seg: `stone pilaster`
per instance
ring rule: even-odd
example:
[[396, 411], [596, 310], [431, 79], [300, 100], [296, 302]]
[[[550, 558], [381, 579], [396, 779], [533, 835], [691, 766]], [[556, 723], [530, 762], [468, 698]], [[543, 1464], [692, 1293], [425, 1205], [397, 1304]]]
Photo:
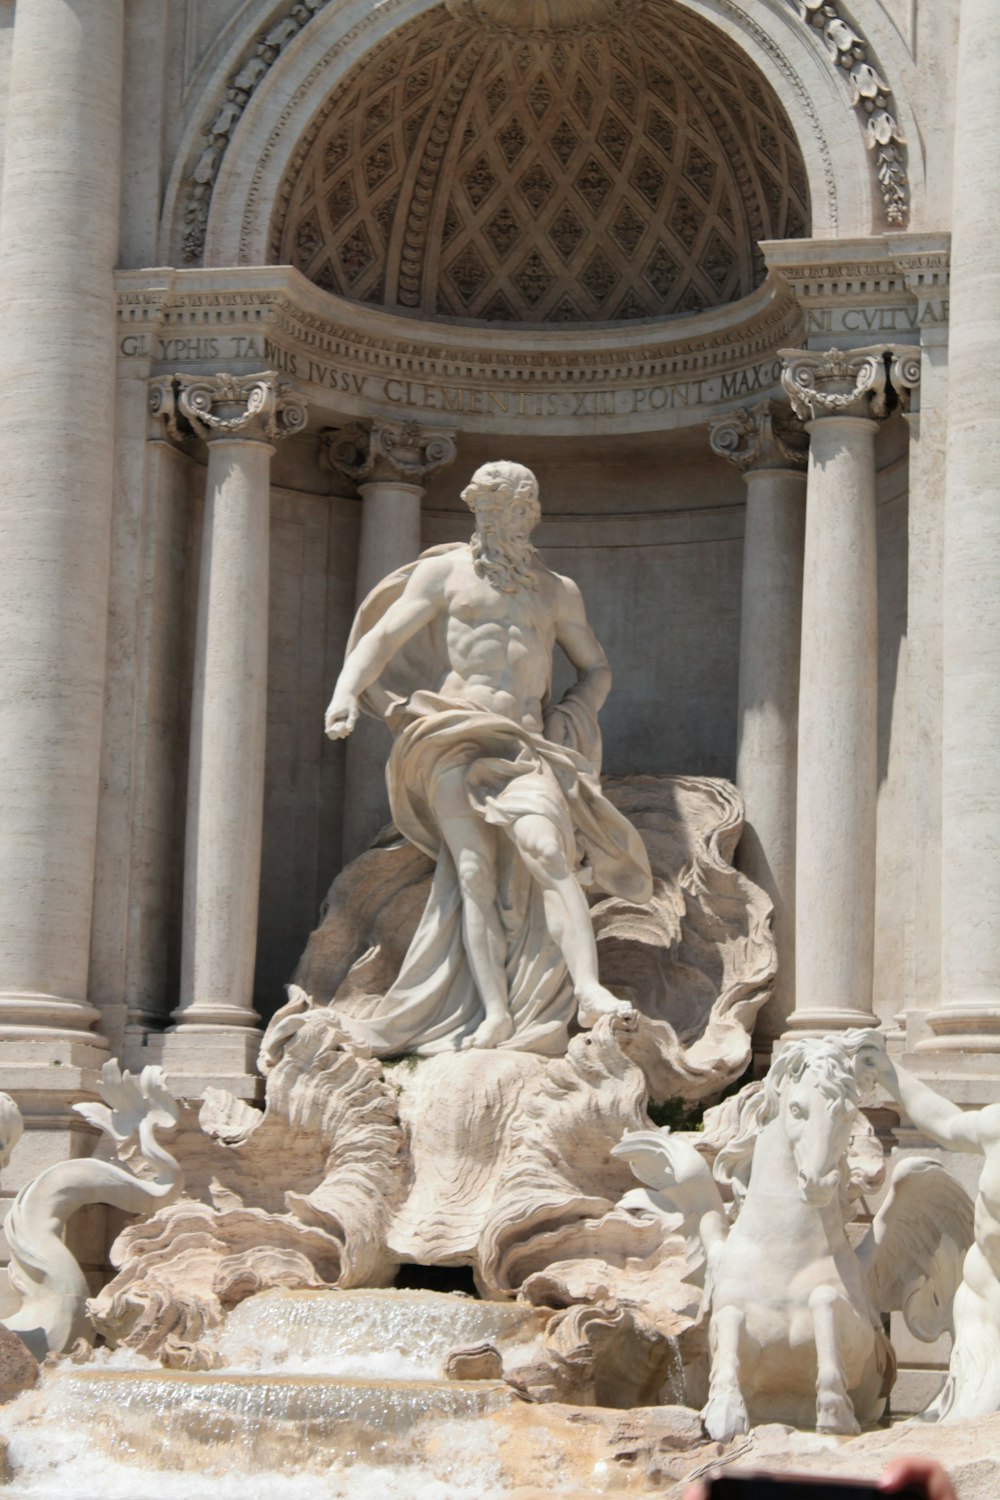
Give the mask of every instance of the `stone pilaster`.
[[746, 823], [737, 852], [738, 867], [772, 897], [779, 968], [771, 999], [758, 1018], [755, 1034], [756, 1050], [766, 1053], [784, 1030], [795, 1001], [795, 852], [797, 729], [806, 483], [807, 439], [801, 424], [785, 405], [765, 400], [748, 409], [741, 408], [710, 423], [710, 447], [742, 471], [747, 487], [742, 584], [738, 717], [737, 782], [745, 803]]
[[[920, 384], [916, 399], [904, 416], [910, 432], [908, 467], [907, 613], [904, 667], [906, 716], [904, 784], [907, 808], [903, 855], [907, 885], [903, 1010], [898, 1019], [909, 1049], [928, 1037], [927, 1014], [941, 1003], [941, 823], [943, 511], [946, 471], [948, 364], [948, 256], [945, 248], [938, 253], [937, 264], [920, 241], [911, 256], [896, 256], [908, 288], [917, 299], [917, 324], [920, 330]], [[920, 1069], [920, 1060], [911, 1056], [910, 1065]]]
[[783, 387], [810, 435], [803, 587], [799, 709], [796, 863], [796, 1007], [788, 1019], [791, 1032], [819, 1032], [876, 1023], [872, 1010], [877, 770], [877, 578], [874, 439], [878, 420], [887, 414], [893, 389], [901, 400], [917, 379], [919, 358], [908, 351], [894, 358], [886, 345], [848, 351], [783, 350]]
[[[357, 606], [386, 575], [416, 558], [421, 550], [421, 502], [428, 477], [455, 459], [456, 447], [452, 433], [411, 422], [375, 424], [370, 430], [357, 425], [323, 432], [321, 454], [327, 466], [356, 482], [363, 500], [356, 591]], [[346, 745], [346, 758], [343, 857], [345, 864], [364, 851], [389, 816], [383, 772], [389, 741], [384, 727], [363, 716]]]
[[948, 358], [948, 432], [944, 515], [941, 922], [941, 1004], [926, 1016], [932, 1033], [923, 1044], [932, 1049], [995, 1054], [1000, 1052], [1000, 778], [996, 769], [1000, 729], [1000, 375], [996, 352], [1000, 329], [1000, 239], [995, 185], [1000, 162], [1000, 97], [995, 83], [1000, 61], [1000, 10], [989, 0], [962, 0], [960, 11], [957, 92], [966, 105], [956, 112]]
[[181, 1076], [185, 1092], [194, 1093], [204, 1081], [239, 1080], [252, 1074], [258, 1040], [253, 994], [263, 810], [267, 671], [270, 462], [276, 440], [305, 426], [305, 403], [271, 371], [256, 375], [179, 376], [153, 385], [150, 402], [173, 435], [183, 420], [208, 448], [193, 684], [186, 827], [180, 999], [172, 1034], [149, 1042], [160, 1047], [168, 1075]]
[[88, 989], [105, 678], [115, 413], [115, 302], [112, 276], [118, 240], [122, 114], [123, 0], [27, 0], [14, 12], [0, 211], [0, 297], [4, 398], [0, 406], [0, 641], [0, 1087], [19, 1099], [28, 1126], [4, 1180], [10, 1188], [52, 1162], [90, 1150], [92, 1135], [70, 1106], [91, 1092], [108, 1043], [92, 1029], [99, 1018]]

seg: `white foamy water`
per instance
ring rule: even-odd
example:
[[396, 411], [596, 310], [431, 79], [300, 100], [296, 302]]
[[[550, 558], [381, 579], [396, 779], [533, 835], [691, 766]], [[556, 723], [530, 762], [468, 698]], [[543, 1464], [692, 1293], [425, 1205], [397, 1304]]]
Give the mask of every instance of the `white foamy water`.
[[371, 1291], [291, 1292], [269, 1290], [243, 1302], [230, 1314], [217, 1346], [227, 1369], [237, 1372], [292, 1372], [311, 1375], [410, 1380], [438, 1380], [444, 1378], [446, 1358], [453, 1350], [488, 1342], [513, 1353], [517, 1345], [533, 1343], [538, 1324], [532, 1308], [512, 1303], [491, 1303], [452, 1294], [387, 1289]]
[[0, 1435], [8, 1440], [13, 1481], [0, 1493], [5, 1500], [379, 1500], [498, 1500], [506, 1493], [500, 1468], [490, 1449], [494, 1425], [487, 1419], [516, 1401], [508, 1386], [496, 1381], [449, 1381], [441, 1377], [448, 1352], [488, 1341], [502, 1347], [509, 1365], [531, 1355], [539, 1325], [531, 1309], [433, 1293], [379, 1291], [351, 1293], [264, 1293], [233, 1311], [218, 1344], [226, 1367], [212, 1372], [171, 1371], [126, 1349], [96, 1351], [85, 1364], [46, 1371], [41, 1387], [0, 1410]]
[[327, 1455], [327, 1461], [307, 1472], [249, 1472], [237, 1466], [207, 1473], [146, 1467], [139, 1454], [118, 1460], [88, 1443], [85, 1431], [61, 1424], [55, 1411], [39, 1419], [35, 1392], [0, 1411], [0, 1433], [8, 1439], [13, 1481], [1, 1490], [5, 1500], [377, 1500], [502, 1500], [505, 1490], [498, 1464], [489, 1449], [489, 1438], [479, 1423], [455, 1420], [433, 1431], [434, 1462], [381, 1464], [355, 1460], [349, 1454]]

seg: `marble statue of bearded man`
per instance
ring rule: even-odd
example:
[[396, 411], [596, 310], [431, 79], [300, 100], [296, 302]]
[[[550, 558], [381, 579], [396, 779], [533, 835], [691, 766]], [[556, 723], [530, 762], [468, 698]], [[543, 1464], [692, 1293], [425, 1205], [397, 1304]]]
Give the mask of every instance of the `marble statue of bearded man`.
[[[638, 833], [601, 793], [598, 714], [610, 688], [610, 671], [574, 583], [546, 568], [528, 539], [540, 516], [537, 481], [529, 469], [510, 462], [492, 462], [478, 469], [461, 497], [475, 514], [476, 528], [470, 543], [433, 548], [377, 585], [359, 610], [326, 719], [326, 732], [335, 740], [352, 732], [360, 708], [385, 719], [395, 739], [386, 772], [391, 810], [397, 829], [436, 862], [429, 900], [395, 983], [344, 1021], [351, 1033], [381, 1056], [476, 1047], [505, 1047], [557, 1056], [565, 1050], [572, 1022], [591, 1027], [603, 1013], [630, 1015], [633, 1008], [601, 986], [585, 885], [642, 904], [653, 894], [649, 861]], [[558, 703], [549, 702], [553, 649], [558, 643], [576, 671], [576, 682]]]

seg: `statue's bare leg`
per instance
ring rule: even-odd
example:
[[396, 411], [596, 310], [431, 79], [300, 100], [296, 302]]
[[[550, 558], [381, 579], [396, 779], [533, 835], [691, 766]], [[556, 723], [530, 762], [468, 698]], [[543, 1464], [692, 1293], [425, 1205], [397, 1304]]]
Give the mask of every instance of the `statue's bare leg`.
[[462, 901], [463, 938], [469, 965], [485, 1010], [485, 1019], [463, 1042], [463, 1048], [495, 1046], [514, 1035], [506, 978], [506, 943], [497, 908], [497, 833], [471, 812], [462, 769], [440, 776], [433, 806], [445, 842], [455, 864]]
[[529, 872], [542, 890], [546, 924], [564, 958], [574, 986], [580, 1024], [585, 1027], [593, 1026], [602, 1015], [634, 1016], [634, 1008], [630, 1003], [619, 999], [600, 984], [595, 937], [587, 901], [569, 865], [556, 832], [548, 820], [540, 815], [530, 814], [517, 819], [511, 831], [511, 836]]

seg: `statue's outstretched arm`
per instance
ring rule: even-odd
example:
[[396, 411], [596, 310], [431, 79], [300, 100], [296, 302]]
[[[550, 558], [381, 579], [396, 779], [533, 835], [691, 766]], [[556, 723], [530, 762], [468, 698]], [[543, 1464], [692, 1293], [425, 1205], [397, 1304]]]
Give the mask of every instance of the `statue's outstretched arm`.
[[330, 739], [342, 738], [349, 734], [357, 721], [360, 695], [377, 680], [397, 651], [442, 609], [443, 597], [437, 569], [419, 569], [412, 575], [400, 597], [388, 608], [377, 624], [360, 639], [345, 661], [325, 717], [325, 730]]
[[914, 1124], [933, 1140], [946, 1149], [980, 1153], [984, 1151], [984, 1126], [993, 1126], [991, 1134], [996, 1135], [1000, 1117], [1000, 1107], [992, 1106], [984, 1110], [968, 1112], [935, 1092], [906, 1069], [896, 1065], [886, 1058], [879, 1070], [881, 1080], [887, 1089], [899, 1102]]

